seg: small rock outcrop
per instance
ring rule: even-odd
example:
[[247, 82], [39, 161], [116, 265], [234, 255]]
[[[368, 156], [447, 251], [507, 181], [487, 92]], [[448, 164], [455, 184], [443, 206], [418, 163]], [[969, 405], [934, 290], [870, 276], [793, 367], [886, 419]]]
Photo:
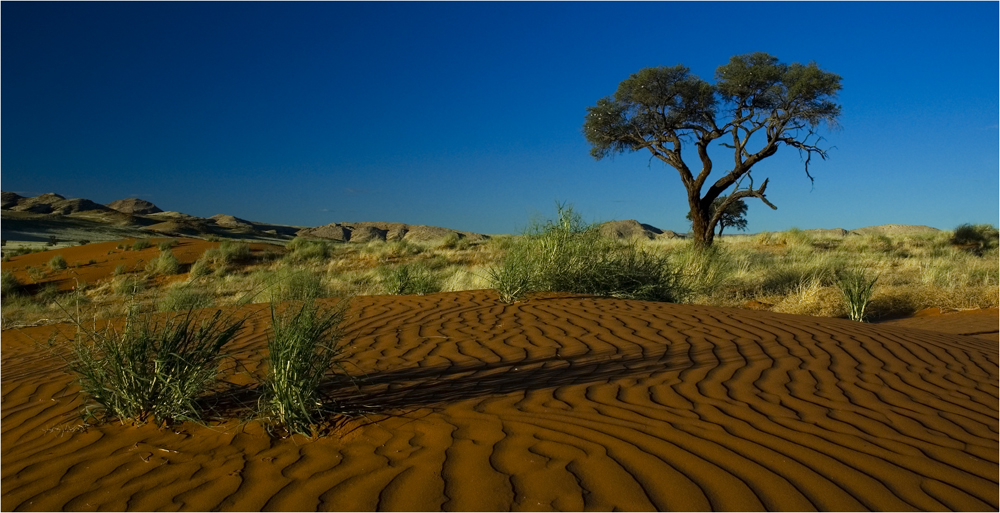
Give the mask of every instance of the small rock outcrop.
[[16, 193], [4, 191], [0, 191], [0, 208], [5, 209], [10, 209], [18, 204], [20, 200], [25, 199]]
[[361, 222], [357, 223], [333, 223], [313, 228], [305, 228], [297, 232], [296, 236], [327, 239], [342, 242], [352, 242], [363, 243], [375, 240], [386, 241], [404, 240], [412, 242], [423, 242], [439, 240], [454, 234], [461, 238], [467, 238], [471, 240], [482, 240], [488, 238], [486, 235], [443, 228], [421, 225], [409, 225], [401, 223], [377, 222]]

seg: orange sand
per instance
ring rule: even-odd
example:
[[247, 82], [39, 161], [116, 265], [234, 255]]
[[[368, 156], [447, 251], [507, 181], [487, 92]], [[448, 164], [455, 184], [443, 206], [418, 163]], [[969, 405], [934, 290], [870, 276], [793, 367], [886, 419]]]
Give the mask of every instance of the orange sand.
[[[349, 401], [373, 412], [344, 424], [336, 437], [269, 440], [257, 423], [203, 427], [186, 423], [171, 429], [111, 425], [78, 429], [81, 399], [61, 360], [32, 344], [67, 326], [46, 326], [2, 333], [2, 509], [7, 510], [210, 510], [580, 510], [584, 509], [667, 510], [998, 510], [998, 346], [991, 340], [919, 329], [732, 309], [565, 296], [538, 298], [510, 306], [498, 302], [494, 293], [479, 291], [399, 297], [355, 298], [347, 328], [364, 395]], [[249, 306], [258, 313], [229, 351], [247, 362], [260, 361], [268, 325], [263, 305]]]
[[[77, 282], [93, 284], [111, 277], [117, 266], [124, 265], [127, 272], [144, 270], [149, 261], [157, 258], [160, 253], [157, 244], [170, 238], [151, 238], [152, 247], [137, 251], [130, 250], [134, 239], [89, 244], [52, 250], [13, 257], [2, 265], [2, 270], [12, 272], [19, 281], [31, 287], [39, 287], [52, 284], [62, 291], [72, 290]], [[195, 262], [207, 249], [217, 247], [219, 243], [196, 239], [178, 238], [178, 245], [170, 249], [180, 264], [189, 265]], [[65, 270], [55, 271], [49, 268], [48, 262], [57, 255], [62, 255], [69, 266]], [[30, 276], [27, 270], [29, 266], [46, 271], [47, 276], [35, 282]], [[252, 252], [281, 247], [267, 244], [254, 243], [250, 245]], [[120, 244], [128, 244], [129, 252], [115, 247]]]

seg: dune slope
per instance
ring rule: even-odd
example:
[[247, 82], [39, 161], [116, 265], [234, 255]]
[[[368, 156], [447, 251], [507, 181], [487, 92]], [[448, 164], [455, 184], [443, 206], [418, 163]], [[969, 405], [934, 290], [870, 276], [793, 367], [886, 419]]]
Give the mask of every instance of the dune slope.
[[[493, 293], [481, 291], [420, 296], [355, 298], [347, 330], [353, 344], [350, 371], [359, 377], [363, 394], [343, 386], [344, 403], [372, 412], [344, 423], [335, 437], [271, 440], [256, 423], [201, 426], [186, 424], [169, 429], [112, 425], [82, 429], [76, 413], [82, 403], [62, 362], [32, 341], [46, 342], [56, 325], [2, 333], [2, 509], [7, 510], [109, 509], [338, 510], [579, 510], [583, 509], [670, 510], [998, 510], [998, 352], [996, 342], [951, 334], [830, 319], [673, 304], [562, 296], [539, 298], [513, 305], [500, 304]], [[266, 346], [266, 312], [259, 306], [231, 353], [247, 362], [258, 362]]]

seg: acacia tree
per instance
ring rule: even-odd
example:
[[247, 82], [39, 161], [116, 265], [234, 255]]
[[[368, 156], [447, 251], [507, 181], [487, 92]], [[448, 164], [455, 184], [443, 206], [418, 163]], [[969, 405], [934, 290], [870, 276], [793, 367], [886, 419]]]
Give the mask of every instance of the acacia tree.
[[[720, 196], [713, 201], [710, 210], [710, 215], [714, 216], [717, 211], [724, 205], [728, 205], [719, 218], [718, 225], [719, 228], [717, 236], [721, 236], [725, 227], [732, 227], [742, 231], [746, 231], [747, 223], [745, 217], [747, 210], [747, 205], [741, 198], [727, 203], [728, 196]], [[686, 217], [690, 221], [692, 218], [689, 212]]]
[[[687, 191], [694, 240], [699, 246], [709, 247], [715, 238], [714, 229], [731, 203], [749, 197], [756, 197], [773, 209], [778, 208], [765, 197], [767, 178], [755, 189], [750, 169], [760, 161], [775, 154], [780, 146], [789, 146], [804, 154], [805, 174], [812, 180], [808, 167], [814, 154], [826, 160], [827, 152], [816, 144], [822, 140], [815, 132], [822, 123], [834, 126], [841, 107], [833, 102], [841, 86], [841, 76], [820, 69], [816, 64], [783, 64], [769, 54], [760, 52], [733, 57], [715, 72], [716, 84], [711, 84], [690, 73], [689, 68], [683, 66], [644, 68], [621, 82], [614, 96], [599, 99], [596, 106], [588, 107], [583, 132], [591, 147], [590, 154], [598, 160], [617, 153], [646, 149], [655, 157], [676, 169]], [[714, 169], [708, 150], [709, 144], [722, 137], [722, 145], [733, 150], [733, 166], [702, 191]], [[694, 143], [701, 168], [696, 176], [682, 158], [683, 145]], [[734, 188], [719, 207], [713, 211], [712, 205], [730, 187]]]

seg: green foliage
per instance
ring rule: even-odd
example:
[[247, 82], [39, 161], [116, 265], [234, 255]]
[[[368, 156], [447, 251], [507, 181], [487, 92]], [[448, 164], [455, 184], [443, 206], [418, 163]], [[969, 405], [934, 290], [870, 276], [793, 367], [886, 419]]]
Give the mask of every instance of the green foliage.
[[269, 276], [266, 292], [271, 302], [278, 302], [292, 300], [309, 300], [326, 297], [328, 292], [320, 277], [306, 269], [296, 269], [288, 267], [283, 267]]
[[331, 246], [325, 241], [308, 239], [296, 237], [285, 246], [290, 251], [285, 255], [285, 259], [290, 262], [301, 262], [313, 260], [324, 260], [330, 257], [331, 251]]
[[[740, 187], [755, 164], [775, 154], [779, 146], [791, 146], [806, 156], [804, 164], [807, 177], [812, 156], [826, 157], [826, 151], [816, 145], [815, 128], [824, 123], [834, 125], [841, 108], [833, 101], [841, 88], [841, 76], [821, 70], [816, 64], [782, 64], [773, 56], [759, 52], [735, 56], [716, 70], [716, 84], [707, 83], [682, 65], [641, 69], [621, 82], [613, 96], [599, 99], [596, 105], [587, 108], [583, 129], [592, 156], [599, 160], [618, 153], [645, 150], [678, 171], [686, 188], [695, 229], [692, 234], [700, 246], [711, 245], [715, 230], [707, 211], [709, 205], [731, 187], [743, 197], [755, 197], [776, 209], [765, 197], [766, 180], [756, 189]], [[734, 152], [735, 159], [740, 165], [718, 178], [710, 178], [711, 166], [709, 153], [698, 151], [705, 170], [696, 177], [681, 157], [681, 144], [692, 144], [701, 149], [717, 144], [716, 139]], [[766, 132], [768, 137], [752, 141], [748, 134]], [[711, 184], [703, 193], [702, 186]]]
[[682, 296], [677, 273], [672, 270], [666, 255], [648, 250], [635, 241], [625, 242], [601, 236], [596, 227], [583, 224], [579, 215], [570, 207], [557, 205], [558, 216], [556, 220], [534, 225], [528, 233], [510, 247], [501, 263], [487, 271], [493, 284], [504, 300], [515, 300], [530, 291], [574, 292], [614, 297], [661, 301], [676, 301]]
[[91, 241], [86, 239], [84, 239], [77, 242], [80, 246], [84, 246], [85, 245], [90, 244]]
[[138, 239], [132, 244], [131, 248], [133, 251], [137, 251], [152, 247], [152, 243], [147, 239]]
[[194, 279], [199, 277], [206, 276], [211, 273], [210, 263], [209, 265], [205, 260], [200, 258], [192, 265], [189, 271], [189, 279]]
[[391, 267], [381, 267], [378, 271], [379, 279], [387, 294], [396, 295], [423, 294], [441, 291], [441, 284], [431, 271], [424, 265], [412, 263]]
[[249, 261], [251, 258], [251, 250], [249, 244], [244, 242], [225, 241], [220, 244], [218, 249], [223, 258], [228, 262], [236, 262], [241, 263]]
[[46, 273], [41, 269], [32, 267], [33, 266], [28, 266], [26, 269], [30, 279], [34, 282], [38, 283], [37, 282], [46, 277]]
[[329, 400], [324, 397], [321, 387], [327, 372], [336, 367], [346, 374], [340, 363], [345, 347], [341, 342], [343, 333], [339, 326], [344, 319], [348, 304], [348, 300], [340, 300], [334, 308], [322, 310], [311, 301], [306, 302], [296, 310], [291, 308], [283, 314], [278, 313], [276, 308], [272, 303], [271, 312], [273, 334], [268, 339], [267, 374], [262, 384], [263, 393], [259, 403], [261, 416], [275, 425], [289, 432], [310, 435], [315, 433], [317, 425], [325, 415], [333, 411]]
[[133, 296], [145, 290], [146, 285], [145, 280], [134, 276], [127, 276], [129, 277], [120, 278], [116, 280], [113, 288], [115, 293], [120, 296]]
[[998, 239], [998, 231], [996, 227], [988, 224], [980, 224], [976, 225], [966, 224], [962, 224], [955, 229], [950, 240], [952, 244], [969, 247], [974, 252], [978, 254], [992, 246], [995, 247]]
[[23, 284], [16, 278], [12, 272], [4, 270], [0, 275], [0, 293], [4, 298], [21, 295], [23, 291]]
[[165, 251], [169, 250], [174, 247], [176, 247], [179, 243], [177, 239], [171, 239], [164, 241], [160, 242], [157, 247], [161, 251]]
[[858, 268], [838, 273], [837, 284], [847, 305], [849, 318], [856, 321], [864, 322], [865, 316], [865, 310], [870, 302], [878, 276], [871, 276], [869, 270], [862, 268]]
[[124, 274], [126, 271], [126, 267], [124, 264], [120, 264], [115, 267], [113, 274], [114, 276], [118, 276]]
[[169, 248], [166, 250], [161, 251], [158, 257], [149, 261], [146, 267], [147, 272], [156, 275], [174, 275], [180, 273], [180, 266], [179, 262]]
[[67, 268], [67, 263], [65, 259], [62, 255], [56, 255], [49, 260], [48, 265], [51, 269], [56, 270], [62, 270]]
[[210, 295], [202, 291], [197, 290], [188, 285], [171, 286], [157, 304], [160, 311], [183, 311], [204, 308], [212, 306], [213, 301]]
[[77, 339], [73, 346], [74, 358], [69, 367], [77, 375], [83, 392], [98, 405], [85, 408], [85, 414], [102, 420], [116, 418], [123, 421], [127, 419], [142, 423], [152, 419], [159, 423], [201, 419], [202, 409], [197, 398], [213, 386], [219, 364], [222, 359], [221, 348], [241, 330], [244, 322], [221, 318], [221, 311], [217, 311], [214, 316], [196, 326], [190, 312], [182, 317], [170, 317], [161, 323], [154, 318], [134, 313], [129, 314], [122, 329], [116, 329], [112, 323], [101, 330], [89, 330], [81, 324], [77, 326], [86, 336]]

